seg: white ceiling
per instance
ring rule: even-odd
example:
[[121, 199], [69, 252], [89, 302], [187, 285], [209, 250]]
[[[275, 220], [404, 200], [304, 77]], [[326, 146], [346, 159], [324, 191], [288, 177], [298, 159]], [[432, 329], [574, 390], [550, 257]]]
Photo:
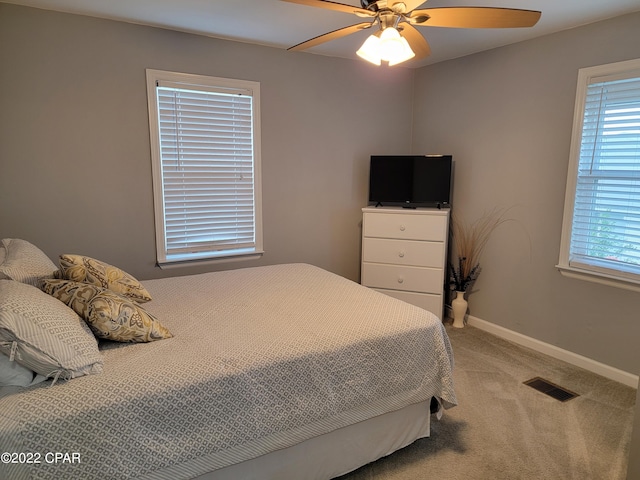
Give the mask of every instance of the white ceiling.
[[[364, 21], [360, 17], [340, 12], [294, 4], [277, 0], [0, 0], [4, 3], [10, 3], [160, 27], [226, 39], [275, 47], [284, 49], [321, 34]], [[420, 66], [462, 56], [640, 10], [640, 0], [431, 0], [420, 7], [465, 6], [484, 6], [518, 8], [542, 11], [542, 16], [536, 27], [520, 29], [486, 29], [480, 30], [431, 27], [418, 27], [432, 47], [431, 57], [405, 66]], [[337, 57], [357, 58], [354, 53], [371, 32], [363, 31], [307, 50], [307, 52]], [[342, 0], [341, 3], [359, 6], [359, 0]], [[291, 56], [305, 53], [291, 52]]]

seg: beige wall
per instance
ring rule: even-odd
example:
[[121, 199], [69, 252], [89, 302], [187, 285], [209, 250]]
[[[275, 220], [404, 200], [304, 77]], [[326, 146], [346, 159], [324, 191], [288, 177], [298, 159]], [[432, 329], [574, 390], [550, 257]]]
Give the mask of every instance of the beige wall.
[[424, 68], [417, 72], [415, 88], [414, 152], [452, 153], [455, 161], [454, 211], [463, 218], [472, 219], [493, 208], [510, 208], [508, 216], [516, 220], [502, 225], [493, 235], [482, 259], [482, 272], [469, 299], [471, 315], [628, 372], [639, 374], [640, 293], [562, 277], [555, 267], [558, 261], [565, 188], [578, 68], [640, 57], [640, 14], [633, 14]]
[[[412, 69], [377, 69], [364, 63], [231, 42], [165, 30], [4, 4], [0, 4], [0, 237], [27, 238], [55, 259], [60, 253], [85, 253], [121, 267], [140, 278], [194, 273], [206, 270], [288, 262], [309, 262], [356, 280], [359, 274], [361, 208], [366, 205], [369, 156], [373, 153], [410, 152]], [[212, 267], [162, 271], [154, 266], [155, 252], [150, 153], [145, 74], [145, 68], [160, 69], [258, 81], [261, 85], [264, 255], [261, 261], [227, 263]]]

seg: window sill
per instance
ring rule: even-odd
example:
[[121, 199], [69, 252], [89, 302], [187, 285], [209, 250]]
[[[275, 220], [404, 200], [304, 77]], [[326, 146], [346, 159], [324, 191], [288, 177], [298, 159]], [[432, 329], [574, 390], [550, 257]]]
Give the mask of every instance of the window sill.
[[578, 268], [564, 265], [555, 265], [562, 275], [567, 277], [601, 284], [633, 291], [640, 292], [640, 281], [635, 281], [631, 279], [623, 278]]
[[239, 254], [228, 254], [217, 257], [207, 256], [194, 257], [185, 255], [178, 259], [178, 258], [170, 260], [158, 261], [157, 266], [163, 270], [167, 269], [182, 268], [194, 266], [212, 265], [216, 264], [232, 262], [245, 261], [260, 259], [264, 253], [264, 251], [258, 251], [254, 250], [250, 252]]

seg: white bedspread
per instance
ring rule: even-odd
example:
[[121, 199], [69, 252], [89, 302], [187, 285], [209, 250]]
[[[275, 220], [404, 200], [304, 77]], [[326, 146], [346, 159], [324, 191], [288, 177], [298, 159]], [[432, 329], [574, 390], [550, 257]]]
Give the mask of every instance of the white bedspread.
[[[456, 405], [452, 376], [453, 359], [450, 345], [440, 319], [430, 313], [304, 263], [254, 268], [143, 282], [155, 300], [143, 305], [174, 333], [174, 338], [146, 344], [108, 344], [103, 347], [105, 360], [103, 373], [59, 383], [50, 388], [40, 385], [0, 399], [0, 450], [7, 452], [36, 452], [42, 455], [40, 465], [0, 464], [0, 478], [84, 479], [133, 478], [187, 478], [298, 443], [305, 439], [437, 396], [448, 406]], [[80, 463], [45, 463], [46, 452], [79, 453]]]

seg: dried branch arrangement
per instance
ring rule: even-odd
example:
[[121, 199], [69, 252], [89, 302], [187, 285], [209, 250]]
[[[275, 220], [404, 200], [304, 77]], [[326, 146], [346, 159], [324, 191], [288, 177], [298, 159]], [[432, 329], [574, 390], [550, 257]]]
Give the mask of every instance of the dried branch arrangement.
[[450, 286], [457, 291], [465, 291], [477, 278], [480, 272], [480, 257], [493, 231], [508, 219], [504, 218], [505, 210], [494, 209], [470, 224], [464, 223], [452, 212], [451, 218], [452, 226], [451, 232], [454, 249], [454, 254], [457, 259], [457, 266], [450, 262]]

